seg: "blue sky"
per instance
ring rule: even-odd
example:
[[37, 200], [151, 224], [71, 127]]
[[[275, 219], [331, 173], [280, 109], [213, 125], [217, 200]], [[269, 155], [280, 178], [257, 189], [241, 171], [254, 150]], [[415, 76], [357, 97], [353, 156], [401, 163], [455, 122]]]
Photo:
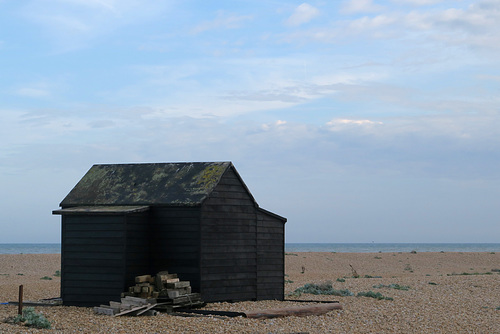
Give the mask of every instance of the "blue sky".
[[0, 0], [0, 186], [2, 242], [60, 242], [60, 217], [50, 213], [94, 163], [201, 161], [232, 161], [261, 207], [287, 217], [286, 242], [498, 242], [500, 211], [500, 90], [500, 1], [431, 0], [261, 1], [32, 0], [17, 1]]

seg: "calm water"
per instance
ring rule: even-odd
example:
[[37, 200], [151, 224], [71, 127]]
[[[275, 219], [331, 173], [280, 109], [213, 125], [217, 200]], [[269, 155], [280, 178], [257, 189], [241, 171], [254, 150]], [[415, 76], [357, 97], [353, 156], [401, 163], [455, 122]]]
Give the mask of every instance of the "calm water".
[[420, 252], [500, 252], [500, 243], [286, 243], [285, 248], [286, 252], [341, 252], [364, 253], [391, 252], [410, 252], [414, 250]]
[[[418, 252], [438, 252], [442, 251], [447, 252], [500, 252], [500, 243], [285, 243], [285, 252], [341, 252], [364, 253], [391, 252], [410, 252], [414, 250]], [[50, 254], [61, 253], [61, 246], [59, 243], [27, 244], [19, 244], [11, 243], [9, 244], [0, 244], [0, 254]]]
[[52, 254], [61, 253], [61, 243], [43, 243], [39, 244], [33, 243], [8, 243], [6, 244], [0, 244], [0, 254]]

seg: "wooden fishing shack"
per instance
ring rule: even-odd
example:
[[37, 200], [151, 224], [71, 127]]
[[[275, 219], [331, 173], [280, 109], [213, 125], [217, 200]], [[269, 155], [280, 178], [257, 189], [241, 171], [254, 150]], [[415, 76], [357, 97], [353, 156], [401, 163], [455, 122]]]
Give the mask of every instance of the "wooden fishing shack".
[[198, 162], [189, 163], [101, 164], [92, 166], [60, 204], [61, 208], [52, 212], [62, 216], [61, 295], [64, 305], [92, 306], [119, 299], [126, 287], [133, 285], [135, 276], [154, 273], [164, 270], [177, 273], [183, 280], [190, 280], [193, 291], [201, 293], [201, 297], [205, 302], [216, 301], [284, 299], [284, 234], [285, 218], [260, 208], [231, 162]]

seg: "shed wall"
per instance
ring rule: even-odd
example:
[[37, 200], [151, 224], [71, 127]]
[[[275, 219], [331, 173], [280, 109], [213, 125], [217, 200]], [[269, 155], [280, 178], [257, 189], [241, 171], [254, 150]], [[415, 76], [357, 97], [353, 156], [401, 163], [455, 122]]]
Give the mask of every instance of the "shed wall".
[[258, 212], [257, 227], [257, 242], [258, 246], [257, 257], [257, 300], [263, 300], [269, 299], [284, 300], [284, 294], [284, 221], [262, 212]]
[[150, 239], [149, 212], [128, 215], [126, 219], [126, 255], [125, 278], [125, 292], [128, 287], [135, 285], [135, 277], [141, 275], [147, 274], [151, 272], [150, 259]]
[[65, 305], [92, 306], [112, 300], [118, 300], [124, 287], [125, 259], [125, 216], [86, 216], [72, 215], [70, 216], [62, 216], [62, 231], [61, 296]]
[[189, 280], [194, 291], [200, 291], [200, 207], [151, 207], [150, 226], [150, 257], [151, 267], [149, 272], [153, 275], [160, 271], [168, 270], [170, 272], [178, 274], [181, 280]]
[[229, 168], [209, 198], [203, 203], [202, 210], [201, 238], [200, 242], [201, 248], [201, 287], [202, 299], [208, 302], [212, 301], [237, 300], [252, 300], [257, 298], [257, 261], [256, 222], [255, 203], [232, 168]]

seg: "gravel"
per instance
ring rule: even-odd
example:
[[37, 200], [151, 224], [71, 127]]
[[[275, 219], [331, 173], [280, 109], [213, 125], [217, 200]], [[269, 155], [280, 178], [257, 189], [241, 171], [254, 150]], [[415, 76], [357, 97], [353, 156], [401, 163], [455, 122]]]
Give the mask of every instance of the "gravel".
[[[356, 295], [360, 292], [378, 292], [394, 300], [378, 300], [373, 298], [352, 296], [344, 297], [304, 294], [287, 298], [310, 300], [338, 300], [345, 309], [332, 311], [324, 315], [301, 317], [290, 317], [260, 320], [239, 317], [233, 318], [218, 316], [196, 316], [184, 317], [165, 314], [148, 317], [112, 317], [94, 314], [92, 308], [66, 307], [36, 307], [36, 311], [41, 313], [52, 322], [52, 330], [36, 329], [0, 322], [0, 333], [236, 333], [450, 333], [500, 333], [500, 273], [491, 270], [500, 268], [500, 254], [486, 253], [297, 253], [286, 256], [286, 279], [285, 290], [288, 295], [305, 284], [331, 281], [334, 289], [348, 289]], [[16, 301], [20, 284], [24, 284], [24, 299], [32, 301], [59, 296], [60, 279], [55, 273], [60, 269], [60, 254], [17, 254], [13, 255], [0, 255], [0, 302]], [[251, 301], [234, 303], [210, 303], [204, 309], [242, 312], [246, 311], [304, 305], [309, 304], [289, 301]], [[0, 305], [0, 321], [17, 314], [17, 306]], [[388, 287], [392, 284], [408, 286], [409, 290], [400, 290]], [[361, 278], [352, 278], [351, 265]], [[338, 282], [338, 278], [343, 278], [346, 282]], [[47, 276], [53, 279], [40, 279]]]

